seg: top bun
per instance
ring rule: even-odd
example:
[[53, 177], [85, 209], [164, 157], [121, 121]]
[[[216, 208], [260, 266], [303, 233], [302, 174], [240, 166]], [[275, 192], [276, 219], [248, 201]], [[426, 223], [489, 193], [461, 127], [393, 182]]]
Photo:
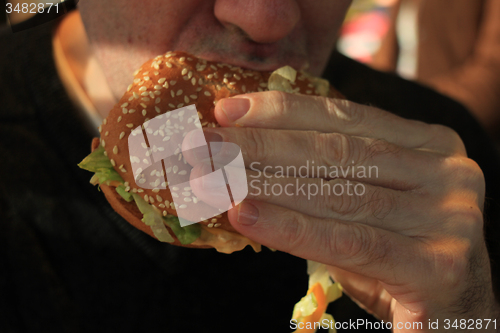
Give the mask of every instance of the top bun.
[[[134, 79], [123, 96], [110, 112], [99, 128], [101, 134], [100, 141], [115, 170], [121, 175], [125, 183], [126, 191], [138, 194], [148, 203], [153, 206], [164, 216], [172, 214], [177, 215], [172, 199], [172, 191], [179, 196], [185, 189], [170, 188], [164, 189], [151, 189], [141, 188], [135, 181], [129, 153], [128, 138], [132, 130], [161, 114], [195, 104], [202, 127], [219, 127], [214, 115], [215, 104], [218, 100], [244, 93], [267, 91], [271, 72], [259, 72], [225, 64], [207, 61], [183, 52], [168, 52], [146, 62], [134, 74]], [[298, 72], [296, 81], [288, 85], [289, 92], [310, 95], [324, 95], [341, 98], [343, 96], [327, 84], [324, 80], [314, 78], [302, 72]], [[245, 237], [238, 234], [229, 222], [225, 212], [217, 216], [201, 222], [202, 228], [213, 233], [217, 229], [217, 235], [223, 234], [227, 238], [235, 237], [240, 240]], [[154, 237], [153, 233], [141, 221], [140, 213], [135, 210], [131, 212], [130, 204], [117, 196], [113, 206], [127, 221]], [[214, 245], [196, 241], [190, 247], [210, 247]], [[246, 239], [246, 244], [250, 244], [257, 250], [258, 245]], [[111, 194], [107, 189], [105, 192], [109, 201]], [[161, 131], [158, 135], [164, 136], [169, 133]], [[119, 209], [119, 200], [123, 201], [123, 207]], [[169, 229], [170, 234], [175, 238], [173, 232]], [[181, 245], [177, 241], [173, 244]]]

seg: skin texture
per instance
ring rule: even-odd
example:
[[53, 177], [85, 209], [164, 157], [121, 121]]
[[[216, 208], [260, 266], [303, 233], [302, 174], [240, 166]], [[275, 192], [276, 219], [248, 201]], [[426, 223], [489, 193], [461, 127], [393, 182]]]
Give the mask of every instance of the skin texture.
[[[264, 178], [257, 172], [265, 166], [303, 166], [307, 160], [325, 166], [378, 166], [379, 177], [356, 179], [340, 177], [329, 182], [346, 186], [348, 181], [365, 186], [366, 192], [361, 196], [314, 196], [258, 195], [253, 187], [247, 200], [229, 212], [229, 219], [236, 230], [254, 240], [272, 248], [330, 265], [330, 273], [360, 305], [386, 321], [401, 322], [453, 319], [498, 318], [498, 306], [493, 297], [489, 260], [483, 236], [484, 177], [476, 163], [467, 158], [461, 139], [449, 128], [403, 119], [371, 107], [329, 98], [291, 95], [277, 92], [264, 92], [233, 97], [248, 100], [249, 112], [236, 108], [246, 103], [227, 103], [228, 99], [217, 102], [215, 115], [222, 128], [204, 130], [241, 146], [248, 172], [249, 182], [256, 179], [255, 187], [262, 186]], [[222, 61], [258, 70], [272, 70], [286, 64], [299, 68], [308, 66], [311, 74], [320, 74], [333, 47], [337, 30], [350, 1], [336, 0], [301, 1], [295, 0], [233, 0], [109, 1], [81, 0], [79, 6], [93, 51], [100, 62], [112, 91], [119, 98], [131, 80], [131, 73], [146, 60], [169, 50], [187, 51], [208, 59]], [[270, 176], [269, 183], [284, 186], [296, 180]], [[300, 184], [318, 183], [318, 178], [297, 178]], [[201, 193], [207, 190], [193, 184], [193, 191]]]

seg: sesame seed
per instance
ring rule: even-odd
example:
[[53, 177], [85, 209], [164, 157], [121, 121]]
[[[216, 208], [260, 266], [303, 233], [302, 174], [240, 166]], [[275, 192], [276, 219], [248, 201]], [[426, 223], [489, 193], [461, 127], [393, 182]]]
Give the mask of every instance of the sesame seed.
[[193, 86], [196, 85], [196, 78], [193, 77], [191, 80], [191, 82]]
[[105, 147], [105, 142], [102, 138], [101, 140], [101, 143], [102, 147]]
[[128, 106], [129, 104], [130, 103], [126, 102], [122, 104], [121, 107], [124, 108]]
[[157, 205], [161, 208], [165, 208], [166, 206], [163, 204], [162, 204]]
[[173, 99], [175, 96], [175, 94], [173, 90], [171, 90], [171, 95]]
[[140, 98], [139, 97], [139, 95], [135, 92], [133, 92], [133, 97], [136, 99]]
[[150, 98], [148, 97], [143, 97], [142, 100], [146, 102], [150, 101]]
[[143, 92], [141, 91], [145, 91], [148, 89], [144, 86], [143, 86], [139, 88], [139, 91]]
[[185, 68], [181, 71], [181, 75], [183, 75], [187, 74], [188, 70], [189, 69]]
[[154, 88], [155, 90], [159, 90], [163, 87], [160, 85], [155, 85]]
[[114, 145], [113, 152], [115, 155], [118, 154], [118, 148], [119, 147], [115, 146]]
[[101, 124], [98, 128], [99, 133], [103, 132], [102, 131], [102, 127]]
[[108, 136], [109, 135], [109, 131], [106, 131], [105, 134], [105, 136]]
[[180, 89], [178, 90], [176, 95], [178, 96], [182, 94], [184, 92], [182, 91], [184, 90]]
[[207, 226], [208, 228], [212, 228], [213, 226], [212, 222], [211, 224], [210, 222]]
[[180, 63], [181, 62], [183, 62], [187, 59], [184, 57], [183, 57], [179, 58]]
[[129, 114], [131, 114], [135, 112], [137, 110], [133, 109], [131, 109], [127, 112], [129, 112]]
[[174, 165], [176, 166], [173, 166], [173, 171], [175, 175], [178, 171], [178, 166]]
[[126, 125], [128, 128], [132, 128], [134, 126], [133, 123], [128, 123], [130, 124], [126, 124]]
[[107, 124], [107, 120], [106, 117], [103, 121], [103, 124], [106, 125]]
[[147, 201], [149, 201], [149, 197], [146, 193], [144, 196], [144, 200]]
[[159, 107], [155, 106], [155, 110], [157, 113], [161, 113], [161, 109]]
[[160, 195], [156, 195], [156, 197], [157, 201], [162, 202], [163, 200], [163, 199]]
[[183, 204], [179, 206], [180, 209], [184, 209], [188, 207], [187, 206], [186, 204]]
[[204, 94], [206, 96], [211, 96], [211, 93], [207, 91], [205, 91]]
[[170, 85], [172, 85], [172, 86], [176, 84], [178, 82], [174, 80], [172, 80], [171, 82], [170, 80]]
[[184, 103], [181, 103], [177, 105], [177, 108], [180, 108], [184, 106]]
[[119, 116], [117, 120], [117, 122], [120, 122], [122, 118], [122, 116]]
[[166, 78], [160, 78], [158, 81], [159, 84], [163, 84], [166, 80]]
[[156, 97], [155, 104], [159, 104], [161, 102], [161, 98], [158, 97], [157, 99]]
[[115, 161], [112, 159], [110, 159], [110, 161], [113, 167], [116, 165]]
[[140, 104], [143, 108], [147, 108], [147, 105], [144, 103], [140, 103]]
[[169, 213], [165, 210], [163, 210], [163, 214], [162, 212], [163, 216], [167, 216], [168, 214]]
[[121, 132], [119, 136], [119, 139], [121, 139], [125, 136], [125, 132]]
[[141, 93], [141, 96], [148, 96], [149, 94], [149, 93], [145, 91]]
[[217, 223], [213, 225], [215, 226], [213, 227], [217, 227], [216, 228], [221, 226], [221, 223]]
[[165, 62], [165, 64], [168, 68], [172, 68], [174, 66], [169, 62]]
[[190, 98], [193, 99], [197, 99], [197, 95], [190, 95]]
[[211, 220], [212, 224], [213, 223], [217, 222], [217, 220], [218, 219], [214, 218], [212, 219]]

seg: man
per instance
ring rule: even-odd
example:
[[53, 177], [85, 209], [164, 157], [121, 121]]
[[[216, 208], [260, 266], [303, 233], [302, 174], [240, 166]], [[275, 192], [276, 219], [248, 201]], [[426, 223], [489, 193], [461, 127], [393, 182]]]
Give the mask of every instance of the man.
[[[423, 323], [424, 330], [437, 321], [439, 330], [455, 329], [451, 325], [469, 320], [482, 329], [494, 331], [496, 327], [483, 319], [495, 320], [499, 313], [483, 229], [484, 181], [480, 167], [466, 155], [466, 149], [482, 167], [488, 183], [495, 185], [495, 155], [481, 131], [461, 106], [422, 87], [374, 72], [335, 54], [328, 63], [338, 28], [351, 1], [254, 0], [178, 1], [113, 1], [81, 0], [79, 8], [92, 51], [84, 62], [97, 58], [114, 100], [120, 97], [131, 79], [130, 73], [149, 58], [170, 50], [188, 51], [206, 59], [223, 61], [253, 69], [272, 70], [287, 64], [320, 75], [328, 64], [325, 74], [347, 97], [361, 103], [271, 92], [250, 94], [218, 102], [216, 114], [221, 127], [205, 132], [241, 146], [247, 166], [256, 161], [262, 166], [302, 166], [308, 160], [322, 166], [378, 166], [378, 177], [358, 179], [340, 178], [329, 181], [334, 185], [362, 184], [367, 192], [361, 196], [271, 196], [252, 194], [228, 215], [234, 227], [249, 238], [284, 252], [255, 254], [245, 250], [225, 257], [210, 251], [176, 248], [153, 241], [122, 221], [86, 182], [89, 176], [75, 169], [74, 164], [86, 154], [85, 140], [90, 140], [57, 77], [49, 55], [26, 56], [26, 49], [46, 50], [51, 45], [43, 28], [18, 36], [3, 34], [2, 39], [16, 45], [3, 52], [1, 60], [11, 64], [2, 80], [7, 111], [2, 112], [2, 171], [6, 176], [1, 196], [6, 218], [2, 224], [4, 312], [14, 316], [2, 324], [10, 330], [88, 331], [288, 331], [291, 306], [300, 296], [304, 263], [292, 255], [325, 263], [353, 300], [380, 319], [394, 323]], [[366, 104], [374, 104], [406, 117], [452, 125], [464, 141], [448, 127], [404, 119]], [[361, 312], [336, 311], [334, 303], [332, 311], [338, 321], [361, 319]], [[488, 217], [495, 218], [497, 193], [487, 182], [489, 202]], [[286, 185], [290, 179], [273, 177], [270, 183]], [[489, 241], [490, 257], [495, 258], [498, 249]], [[306, 185], [318, 182], [318, 178], [299, 178]], [[494, 219], [488, 227], [489, 236], [498, 229]], [[259, 177], [254, 169], [248, 175]], [[345, 299], [342, 307], [351, 307]]]

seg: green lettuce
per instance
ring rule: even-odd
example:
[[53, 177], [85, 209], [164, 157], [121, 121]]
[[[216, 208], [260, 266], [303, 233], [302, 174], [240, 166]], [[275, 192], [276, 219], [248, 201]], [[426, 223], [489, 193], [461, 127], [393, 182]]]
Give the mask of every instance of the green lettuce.
[[110, 185], [111, 180], [120, 184], [116, 187], [116, 192], [125, 200], [128, 202], [134, 201], [143, 215], [142, 221], [151, 228], [156, 237], [161, 241], [166, 242], [173, 242], [174, 240], [170, 235], [165, 227], [165, 224], [170, 227], [176, 236], [182, 244], [189, 244], [198, 239], [201, 234], [201, 228], [199, 224], [193, 224], [185, 227], [181, 227], [179, 220], [176, 216], [170, 215], [163, 217], [160, 212], [146, 202], [142, 197], [137, 194], [128, 192], [125, 189], [123, 178], [115, 171], [109, 159], [105, 154], [105, 150], [101, 145], [86, 157], [77, 165], [81, 168], [95, 173], [91, 180], [92, 185], [103, 184]]

